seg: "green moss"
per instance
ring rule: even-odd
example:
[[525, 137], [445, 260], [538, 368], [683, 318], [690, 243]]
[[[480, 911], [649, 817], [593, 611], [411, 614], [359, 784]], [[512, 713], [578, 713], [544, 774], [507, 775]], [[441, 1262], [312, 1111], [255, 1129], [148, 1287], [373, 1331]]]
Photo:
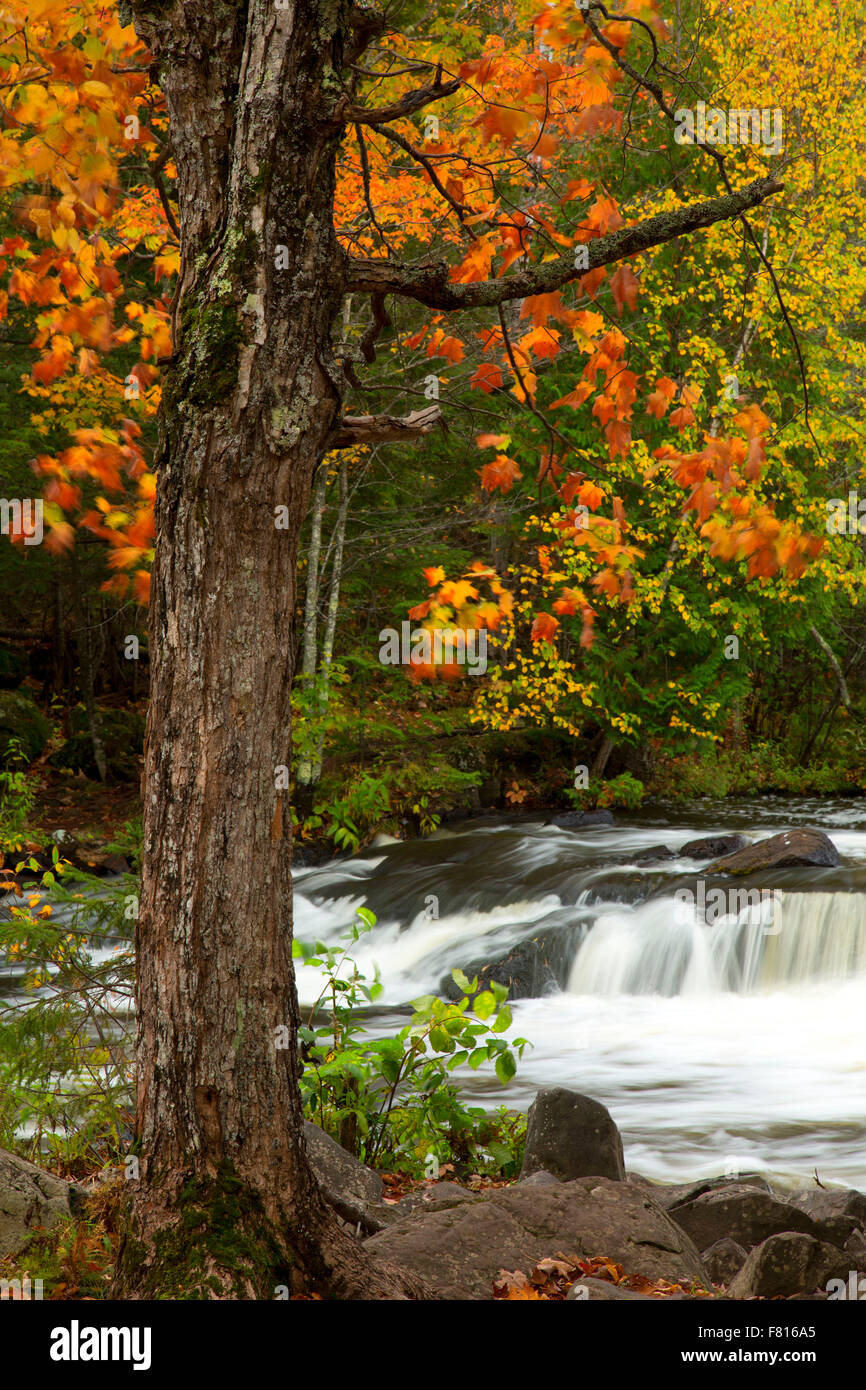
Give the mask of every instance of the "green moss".
[[284, 1250], [271, 1223], [266, 1219], [257, 1195], [240, 1179], [231, 1164], [225, 1163], [212, 1180], [190, 1176], [179, 1197], [179, 1222], [158, 1232], [150, 1256], [142, 1243], [127, 1232], [121, 1260], [122, 1274], [140, 1288], [142, 1269], [147, 1268], [143, 1296], [159, 1299], [201, 1300], [228, 1292], [237, 1298], [248, 1298], [252, 1288], [254, 1298], [272, 1299], [277, 1285], [289, 1282], [289, 1268]]

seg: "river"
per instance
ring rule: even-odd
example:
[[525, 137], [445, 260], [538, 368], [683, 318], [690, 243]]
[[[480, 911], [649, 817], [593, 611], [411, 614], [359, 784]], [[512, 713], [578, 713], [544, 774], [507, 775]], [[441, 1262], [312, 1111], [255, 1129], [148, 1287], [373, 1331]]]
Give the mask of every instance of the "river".
[[[541, 934], [558, 961], [560, 983], [515, 1003], [513, 1033], [532, 1041], [508, 1087], [467, 1068], [454, 1075], [475, 1104], [527, 1108], [539, 1086], [571, 1086], [606, 1104], [622, 1132], [628, 1169], [667, 1183], [756, 1170], [783, 1183], [832, 1182], [866, 1186], [866, 801], [768, 799], [681, 802], [618, 815], [615, 826], [574, 831], [544, 824], [544, 818], [472, 820], [440, 831], [425, 840], [379, 845], [351, 858], [296, 872], [295, 935], [336, 944], [361, 905], [372, 909], [379, 921], [351, 952], [366, 974], [378, 967], [384, 988], [374, 1025], [379, 1032], [405, 1022], [405, 1005], [420, 994], [439, 992], [451, 969], [494, 960]], [[696, 836], [738, 832], [754, 840], [805, 825], [825, 830], [841, 853], [842, 868], [774, 870], [747, 880], [777, 894], [774, 919], [747, 907], [710, 923], [677, 910], [674, 893], [702, 878], [707, 864], [679, 857], [650, 865], [634, 861], [641, 852], [662, 844], [675, 852]], [[302, 966], [297, 975], [302, 1005], [319, 995], [320, 973]]]

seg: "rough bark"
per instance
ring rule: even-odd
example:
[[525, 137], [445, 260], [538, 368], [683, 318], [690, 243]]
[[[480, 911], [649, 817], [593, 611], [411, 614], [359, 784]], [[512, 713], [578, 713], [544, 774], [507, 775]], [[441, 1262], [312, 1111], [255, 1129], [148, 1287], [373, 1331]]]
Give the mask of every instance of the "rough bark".
[[[291, 954], [290, 809], [275, 769], [289, 764], [296, 547], [313, 475], [340, 406], [339, 383], [329, 337], [343, 295], [343, 259], [333, 229], [334, 166], [341, 126], [333, 117], [348, 10], [346, 3], [278, 8], [269, 4], [141, 0], [133, 6], [137, 28], [155, 56], [170, 115], [182, 238], [175, 350], [164, 393], [158, 456], [157, 543], [150, 616], [151, 700], [148, 719], [142, 897], [136, 937], [138, 1014], [137, 1137], [141, 1169], [114, 1289], [122, 1297], [274, 1297], [277, 1285], [317, 1287], [341, 1296], [405, 1297], [406, 1284], [371, 1263], [325, 1204], [305, 1158], [295, 1036], [297, 1009]], [[290, 1045], [277, 1046], [286, 1026]]]

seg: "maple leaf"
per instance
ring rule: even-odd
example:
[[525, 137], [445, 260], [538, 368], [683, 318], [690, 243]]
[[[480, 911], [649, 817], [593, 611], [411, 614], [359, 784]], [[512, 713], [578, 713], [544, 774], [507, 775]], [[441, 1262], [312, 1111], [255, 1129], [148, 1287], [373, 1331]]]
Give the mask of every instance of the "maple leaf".
[[631, 311], [635, 309], [640, 282], [628, 265], [621, 265], [617, 271], [612, 275], [610, 282], [611, 291], [620, 314], [626, 305]]
[[672, 412], [669, 418], [671, 425], [682, 432], [690, 426], [694, 424], [696, 417], [690, 405], [685, 405]]
[[546, 612], [541, 612], [534, 617], [531, 630], [531, 639], [535, 644], [542, 641], [550, 642], [558, 629], [560, 624], [558, 620]]
[[662, 377], [656, 380], [655, 390], [648, 396], [646, 404], [647, 412], [660, 419], [664, 416], [670, 402], [676, 393], [676, 383], [668, 377]]
[[481, 484], [486, 491], [491, 492], [499, 488], [502, 494], [509, 492], [516, 481], [522, 477], [521, 470], [514, 460], [503, 454], [499, 454], [492, 462], [485, 465], [480, 471]]
[[493, 363], [481, 363], [470, 379], [470, 386], [480, 390], [487, 394], [502, 387], [504, 378], [500, 367]]

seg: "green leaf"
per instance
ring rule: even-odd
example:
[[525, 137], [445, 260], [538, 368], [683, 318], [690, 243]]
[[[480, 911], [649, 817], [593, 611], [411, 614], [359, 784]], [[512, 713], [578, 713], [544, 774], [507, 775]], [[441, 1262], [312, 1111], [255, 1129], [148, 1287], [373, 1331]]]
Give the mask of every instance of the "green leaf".
[[458, 968], [454, 968], [451, 972], [452, 978], [459, 988], [466, 994], [470, 994], [474, 992], [477, 987], [477, 976], [471, 983], [463, 971]]
[[430, 1035], [430, 1041], [431, 1045], [437, 1052], [444, 1053], [452, 1053], [456, 1047], [453, 1039], [444, 1027], [438, 1026], [432, 1029]]
[[473, 1011], [478, 1018], [482, 1020], [489, 1018], [496, 1008], [496, 1000], [493, 993], [489, 991], [483, 991], [476, 998], [473, 1004]]
[[514, 1076], [516, 1072], [516, 1063], [514, 1057], [510, 1052], [507, 1051], [500, 1054], [497, 1058], [495, 1066], [496, 1075], [502, 1084], [507, 1084]]
[[375, 914], [369, 909], [365, 907], [356, 908], [356, 915], [370, 928], [374, 927], [378, 920]]
[[495, 1020], [491, 1027], [494, 1032], [502, 1032], [508, 1029], [512, 1023], [512, 1016], [511, 1009], [506, 1005], [499, 1009]]
[[478, 1048], [473, 1051], [469, 1057], [468, 1064], [473, 1070], [477, 1070], [487, 1059], [487, 1048]]

